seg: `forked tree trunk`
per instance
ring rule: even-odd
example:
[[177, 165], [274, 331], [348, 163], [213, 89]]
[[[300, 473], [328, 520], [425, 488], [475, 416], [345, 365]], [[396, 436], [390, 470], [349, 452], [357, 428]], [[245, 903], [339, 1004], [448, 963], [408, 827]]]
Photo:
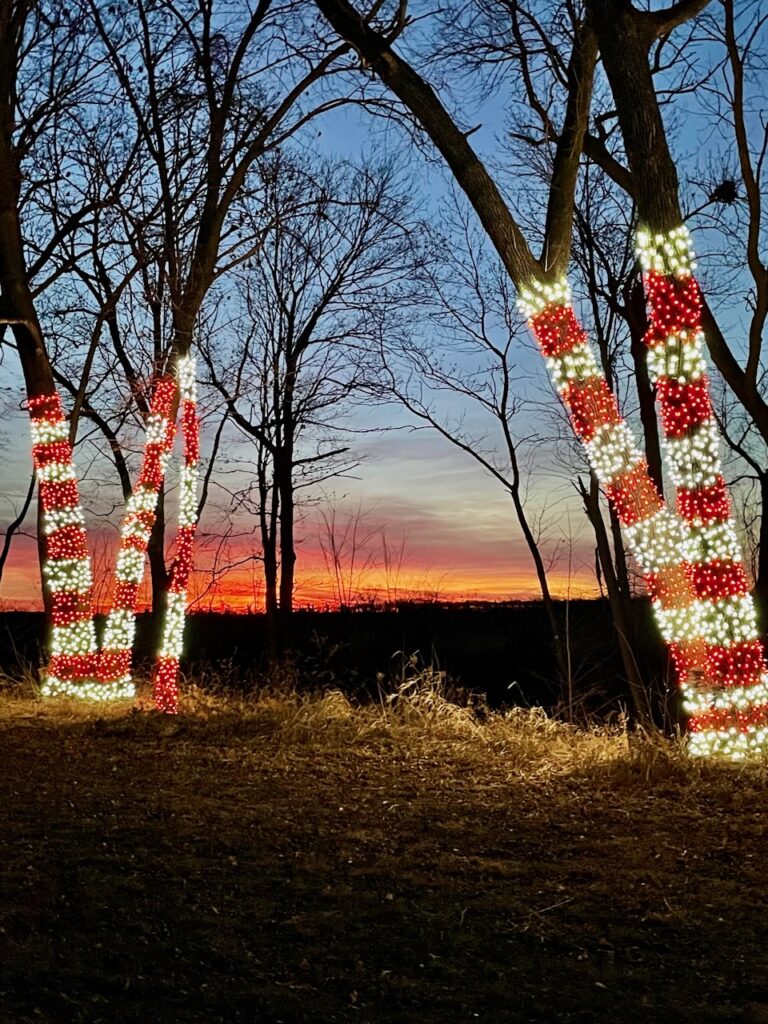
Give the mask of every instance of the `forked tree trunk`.
[[636, 10], [628, 0], [589, 0], [588, 9], [599, 44], [602, 61], [611, 87], [633, 182], [633, 193], [641, 220], [651, 232], [667, 233], [682, 223], [676, 167], [669, 150], [648, 61], [649, 50], [656, 37], [655, 22]]

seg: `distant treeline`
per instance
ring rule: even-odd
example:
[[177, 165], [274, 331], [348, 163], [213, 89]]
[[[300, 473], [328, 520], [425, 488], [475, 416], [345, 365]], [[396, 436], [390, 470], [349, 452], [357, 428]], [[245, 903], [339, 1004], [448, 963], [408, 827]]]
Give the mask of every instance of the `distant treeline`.
[[[364, 604], [328, 611], [297, 609], [292, 615], [289, 663], [298, 686], [336, 688], [364, 699], [392, 691], [403, 678], [414, 678], [426, 665], [440, 669], [450, 687], [482, 693], [492, 705], [540, 705], [550, 710], [571, 704], [581, 711], [600, 715], [615, 712], [628, 703], [628, 694], [607, 601], [580, 600], [558, 603], [558, 612], [569, 655], [570, 678], [558, 678], [547, 617], [540, 602], [401, 602], [388, 606]], [[234, 688], [249, 688], [269, 671], [266, 620], [264, 615], [197, 613], [187, 631], [185, 667], [206, 679]], [[0, 614], [0, 665], [11, 676], [23, 664], [39, 665], [45, 626], [42, 613], [9, 612]], [[660, 702], [667, 689], [668, 670], [654, 630], [648, 600], [634, 601], [633, 644], [644, 681]], [[138, 620], [139, 667], [152, 648], [153, 621], [149, 613]]]

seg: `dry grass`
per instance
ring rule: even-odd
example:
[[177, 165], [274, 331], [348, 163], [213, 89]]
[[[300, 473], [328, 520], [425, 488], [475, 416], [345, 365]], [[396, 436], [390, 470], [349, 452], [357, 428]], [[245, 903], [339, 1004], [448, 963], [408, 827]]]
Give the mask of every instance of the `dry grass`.
[[[723, 778], [728, 786], [740, 769], [721, 763], [690, 759], [683, 738], [670, 739], [658, 733], [629, 728], [623, 716], [611, 724], [573, 725], [552, 717], [539, 708], [514, 708], [500, 712], [492, 711], [481, 698], [446, 686], [444, 674], [427, 667], [403, 678], [392, 692], [373, 702], [357, 702], [339, 690], [301, 691], [290, 678], [289, 687], [263, 684], [240, 696], [232, 689], [232, 679], [209, 671], [201, 684], [195, 676], [182, 679], [179, 716], [169, 717], [153, 712], [147, 679], [138, 680], [139, 697], [134, 708], [123, 702], [102, 706], [69, 700], [43, 701], [38, 698], [34, 671], [12, 678], [0, 676], [0, 722], [24, 716], [55, 727], [65, 721], [118, 736], [162, 735], [226, 743], [265, 737], [281, 748], [301, 747], [326, 749], [401, 748], [467, 764], [481, 765], [488, 771], [542, 785], [570, 776], [610, 775], [613, 785], [655, 784], [669, 779], [684, 787]], [[745, 770], [752, 779], [768, 778], [768, 759], [751, 763]]]

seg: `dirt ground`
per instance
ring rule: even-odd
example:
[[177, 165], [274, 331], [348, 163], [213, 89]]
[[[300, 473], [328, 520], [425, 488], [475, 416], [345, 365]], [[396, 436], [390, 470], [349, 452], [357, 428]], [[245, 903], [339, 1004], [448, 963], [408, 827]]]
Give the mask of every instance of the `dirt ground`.
[[633, 753], [625, 737], [569, 754], [570, 734], [542, 728], [536, 744], [499, 731], [487, 740], [480, 727], [358, 726], [347, 710], [325, 728], [319, 718], [287, 721], [275, 705], [243, 718], [211, 715], [161, 719], [120, 710], [107, 713], [15, 702], [0, 713], [0, 1022], [140, 1024], [242, 1022], [273, 1024], [513, 1022], [644, 1022], [768, 1022], [768, 896], [766, 890], [766, 768], [696, 767], [663, 752]]

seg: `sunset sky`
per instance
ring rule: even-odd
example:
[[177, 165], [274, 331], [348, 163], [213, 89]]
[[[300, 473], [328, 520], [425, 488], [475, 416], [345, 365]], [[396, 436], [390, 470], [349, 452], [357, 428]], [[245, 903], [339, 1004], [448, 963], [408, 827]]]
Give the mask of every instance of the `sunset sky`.
[[[297, 604], [334, 604], [337, 594], [320, 546], [326, 533], [321, 512], [335, 504], [339, 531], [359, 515], [357, 567], [346, 573], [344, 582], [363, 598], [413, 594], [445, 598], [481, 597], [489, 600], [536, 597], [538, 593], [532, 566], [508, 497], [475, 463], [430, 431], [404, 429], [368, 437], [357, 449], [362, 457], [353, 479], [327, 482], [324, 494], [302, 512], [298, 529]], [[545, 550], [556, 559], [551, 579], [558, 593], [575, 597], [596, 593], [591, 549], [577, 501], [567, 482], [555, 476], [532, 482], [530, 507], [549, 505]], [[15, 538], [0, 587], [0, 599], [5, 607], [40, 607], [41, 595], [34, 531], [35, 515], [33, 506], [25, 522], [25, 536]], [[261, 598], [260, 565], [253, 559], [219, 577], [212, 590], [210, 573], [198, 577], [199, 607], [259, 608]], [[3, 435], [3, 521], [6, 525], [22, 502], [30, 471], [26, 415], [18, 411]], [[113, 515], [111, 525], [91, 517], [91, 550], [94, 557], [98, 599], [106, 599], [105, 570], [118, 539]], [[210, 567], [220, 531], [214, 513], [203, 517], [198, 547], [201, 564]], [[239, 562], [259, 553], [255, 538], [243, 537], [229, 543], [226, 561]], [[382, 533], [392, 554], [390, 571], [383, 566]], [[392, 422], [397, 418], [391, 409], [386, 416]], [[242, 522], [243, 533], [252, 525]], [[168, 503], [173, 516], [173, 495]]]

